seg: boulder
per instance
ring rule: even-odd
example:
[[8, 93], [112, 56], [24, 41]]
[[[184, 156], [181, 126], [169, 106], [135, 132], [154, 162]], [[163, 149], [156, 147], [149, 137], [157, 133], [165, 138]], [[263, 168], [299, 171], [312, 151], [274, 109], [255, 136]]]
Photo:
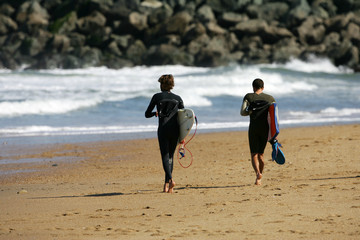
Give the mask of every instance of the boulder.
[[346, 29], [351, 20], [355, 17], [353, 13], [348, 13], [350, 14], [342, 15], [338, 15], [329, 19], [326, 20], [325, 23], [328, 32], [332, 32], [332, 31], [336, 32], [340, 32], [342, 29]]
[[203, 23], [206, 23], [216, 21], [216, 19], [212, 9], [209, 5], [203, 5], [197, 10], [196, 14], [196, 18]]
[[78, 32], [84, 34], [90, 34], [94, 32], [94, 30], [96, 30], [104, 27], [106, 23], [106, 17], [102, 14], [100, 12], [94, 11], [96, 12], [93, 12], [88, 16], [83, 17], [77, 20], [76, 24]]
[[78, 20], [76, 12], [72, 11], [63, 17], [59, 19], [58, 19], [49, 25], [49, 31], [55, 34], [66, 34], [71, 32], [75, 30], [76, 28], [76, 24]]
[[74, 48], [82, 47], [85, 44], [86, 38], [85, 36], [81, 34], [76, 32], [71, 32], [73, 33], [70, 33], [66, 35], [69, 39], [70, 41], [70, 45]]
[[155, 45], [151, 47], [150, 48], [146, 55], [145, 63], [148, 65], [174, 65], [178, 64], [183, 65], [192, 65], [194, 61], [193, 56], [172, 45], [168, 44], [162, 44], [160, 45]]
[[271, 3], [267, 3], [259, 5], [254, 4], [247, 7], [246, 11], [250, 18], [262, 19], [267, 21], [268, 22], [274, 21], [279, 21], [283, 19], [286, 15], [288, 13], [289, 7], [286, 3], [280, 2], [269, 2]]
[[196, 23], [191, 25], [187, 28], [187, 29], [182, 40], [184, 44], [188, 44], [191, 41], [195, 39], [204, 34], [206, 34], [206, 28], [199, 22]]
[[136, 12], [132, 12], [129, 16], [129, 24], [138, 31], [142, 31], [148, 27], [147, 20], [147, 16], [143, 14]]
[[71, 50], [71, 42], [69, 38], [67, 36], [63, 35], [55, 34], [51, 40], [50, 40], [49, 44], [54, 52], [61, 53], [65, 53]]
[[292, 4], [291, 9], [288, 13], [285, 20], [286, 25], [290, 28], [297, 26], [299, 26], [309, 15], [311, 11], [311, 8], [307, 0], [300, 0], [298, 1], [294, 1], [293, 6]]
[[14, 21], [9, 17], [5, 15], [0, 14], [0, 35], [7, 35], [7, 34], [18, 30], [18, 26], [16, 22]]
[[188, 44], [186, 48], [188, 53], [195, 55], [200, 52], [201, 49], [207, 45], [210, 41], [210, 39], [208, 35], [206, 34], [202, 34], [202, 35], [193, 40]]
[[22, 32], [17, 32], [10, 34], [7, 38], [3, 46], [2, 51], [6, 52], [10, 54], [15, 54], [18, 50], [22, 44], [22, 43], [26, 38], [28, 35]]
[[99, 66], [101, 65], [102, 53], [100, 49], [96, 48], [85, 47], [81, 53], [80, 57], [81, 61], [82, 67], [90, 67]]
[[22, 42], [20, 47], [20, 51], [22, 55], [27, 56], [34, 57], [43, 52], [47, 44], [49, 39], [51, 38], [51, 34], [48, 34], [50, 33], [44, 31], [40, 31], [38, 36], [26, 36], [24, 40]]
[[233, 12], [225, 12], [218, 18], [218, 22], [220, 26], [227, 28], [232, 27], [241, 22], [244, 22], [249, 20], [248, 16], [245, 14], [241, 14]]
[[302, 23], [300, 27], [297, 28], [297, 32], [299, 36], [299, 39], [302, 44], [307, 44], [312, 45], [317, 44], [323, 41], [325, 35], [326, 29], [323, 23], [322, 19], [316, 17], [310, 16]]
[[172, 33], [181, 35], [182, 36], [185, 32], [186, 29], [188, 25], [193, 19], [193, 18], [190, 14], [185, 11], [182, 11], [169, 18], [164, 25], [165, 31], [170, 34]]
[[214, 36], [208, 43], [205, 47], [201, 48], [197, 55], [196, 56], [195, 61], [197, 65], [207, 67], [223, 66], [228, 64], [232, 59], [228, 58], [229, 54], [228, 39], [223, 36]]
[[298, 58], [302, 53], [302, 48], [299, 44], [294, 37], [292, 38], [286, 38], [281, 40], [276, 43], [273, 47], [272, 61], [275, 62], [284, 63], [288, 61], [292, 58]]
[[141, 40], [136, 40], [126, 51], [126, 55], [127, 59], [131, 60], [135, 65], [142, 65], [143, 61], [143, 57], [146, 53], [147, 50], [146, 47]]
[[[332, 0], [314, 0], [311, 5], [312, 11], [316, 13], [317, 11], [321, 12], [324, 14], [323, 17], [326, 18], [335, 16], [337, 12], [337, 8], [335, 4], [334, 4]], [[326, 14], [323, 13], [324, 11]]]
[[347, 27], [345, 31], [344, 29], [341, 34], [343, 38], [348, 39], [354, 43], [352, 44], [359, 46], [360, 48], [360, 26], [352, 22], [350, 22]]
[[164, 3], [165, 4], [161, 4], [161, 6], [156, 8], [151, 8], [151, 9], [147, 11], [147, 22], [149, 26], [154, 26], [165, 21], [170, 17], [173, 15], [173, 10], [168, 4]]
[[115, 55], [117, 57], [121, 57], [123, 55], [121, 50], [119, 48], [116, 41], [113, 41], [109, 43], [106, 49], [106, 51], [110, 53], [111, 54]]
[[120, 50], [124, 50], [128, 48], [134, 41], [134, 38], [130, 35], [118, 35], [112, 34], [110, 38], [114, 41], [115, 41]]
[[219, 35], [223, 35], [228, 32], [226, 31], [228, 30], [226, 30], [218, 25], [214, 22], [210, 22], [206, 24], [206, 28], [208, 33], [210, 36]]
[[0, 62], [2, 66], [8, 69], [15, 70], [19, 68], [21, 63], [19, 63], [16, 61], [11, 53], [3, 51], [0, 51]]
[[229, 11], [233, 11], [242, 10], [246, 8], [249, 4], [253, 2], [252, 0], [206, 0], [206, 4], [210, 6], [216, 13], [221, 13]]
[[268, 25], [265, 20], [255, 19], [250, 19], [249, 21], [243, 22], [238, 23], [235, 27], [230, 28], [230, 31], [234, 32], [237, 36], [240, 39], [246, 36], [251, 36], [258, 35], [265, 32], [268, 27]]
[[0, 14], [10, 17], [12, 16], [15, 11], [15, 9], [10, 5], [6, 3], [2, 4], [0, 6]]
[[16, 17], [16, 21], [24, 25], [27, 32], [31, 34], [35, 33], [39, 29], [45, 29], [47, 28], [49, 23], [48, 18], [49, 20], [49, 15], [46, 9], [41, 6], [37, 1], [33, 1], [29, 2], [24, 2], [20, 7], [18, 10]]

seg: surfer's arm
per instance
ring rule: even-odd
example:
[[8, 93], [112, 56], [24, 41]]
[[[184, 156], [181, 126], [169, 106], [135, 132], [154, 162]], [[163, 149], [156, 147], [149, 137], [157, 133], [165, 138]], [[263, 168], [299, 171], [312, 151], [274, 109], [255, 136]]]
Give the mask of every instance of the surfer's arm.
[[249, 104], [248, 100], [244, 99], [242, 105], [240, 112], [241, 116], [246, 116], [250, 115], [250, 111], [249, 113], [248, 109]]
[[157, 116], [157, 112], [153, 112], [153, 108], [154, 110], [156, 103], [155, 105], [154, 97], [153, 97], [146, 111], [145, 112], [145, 116], [146, 118], [150, 118], [154, 116]]

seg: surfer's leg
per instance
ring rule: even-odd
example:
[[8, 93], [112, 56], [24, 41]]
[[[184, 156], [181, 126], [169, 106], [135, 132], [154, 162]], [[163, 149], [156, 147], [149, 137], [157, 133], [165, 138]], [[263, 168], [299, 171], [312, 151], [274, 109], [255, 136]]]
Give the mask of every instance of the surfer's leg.
[[263, 168], [263, 163], [261, 166], [259, 159], [259, 155], [261, 154], [256, 153], [252, 153], [251, 156], [252, 165], [256, 175], [256, 179], [255, 184], [257, 185], [261, 185], [262, 172]]
[[262, 153], [263, 154], [258, 154], [259, 168], [260, 174], [264, 173], [263, 172], [264, 166], [265, 165], [264, 160], [264, 154]]
[[[167, 184], [166, 183], [169, 183], [170, 179], [172, 179], [172, 169], [171, 171], [172, 165], [172, 160], [169, 156], [169, 145], [168, 141], [163, 135], [160, 130], [158, 133], [158, 137], [161, 155], [163, 166], [164, 171], [165, 173], [165, 185]], [[164, 189], [167, 187], [165, 186], [164, 185]]]
[[[177, 129], [174, 129], [174, 134], [171, 134], [169, 137], [169, 157], [171, 161], [170, 169], [172, 174], [173, 168], [174, 162], [173, 164], [174, 155], [178, 142], [178, 134], [179, 136]], [[169, 187], [168, 191], [169, 193], [173, 193], [173, 188], [175, 187], [175, 183], [173, 179], [170, 179], [169, 182]]]

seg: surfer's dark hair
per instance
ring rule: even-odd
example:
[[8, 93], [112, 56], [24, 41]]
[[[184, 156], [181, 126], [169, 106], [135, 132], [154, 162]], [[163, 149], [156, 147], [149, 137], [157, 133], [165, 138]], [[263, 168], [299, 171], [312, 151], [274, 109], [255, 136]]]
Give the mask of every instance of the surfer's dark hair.
[[264, 83], [262, 79], [258, 78], [257, 78], [253, 81], [252, 85], [255, 90], [257, 90], [263, 88], [264, 88]]
[[170, 91], [174, 86], [174, 79], [173, 75], [169, 74], [165, 74], [167, 75], [163, 75], [159, 78], [158, 82], [162, 83], [161, 84], [161, 90], [164, 91]]

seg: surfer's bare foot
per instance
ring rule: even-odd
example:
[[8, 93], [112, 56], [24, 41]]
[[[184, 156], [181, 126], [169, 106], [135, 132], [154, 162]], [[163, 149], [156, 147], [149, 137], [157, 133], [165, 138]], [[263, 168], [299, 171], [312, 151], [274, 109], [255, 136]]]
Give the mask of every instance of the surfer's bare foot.
[[168, 192], [169, 188], [169, 183], [165, 183], [164, 186], [163, 192]]
[[170, 180], [169, 185], [168, 193], [173, 193], [173, 189], [175, 186], [175, 182], [172, 180]]
[[261, 173], [258, 173], [257, 176], [255, 183], [255, 185], [261, 185], [261, 181], [262, 175]]

